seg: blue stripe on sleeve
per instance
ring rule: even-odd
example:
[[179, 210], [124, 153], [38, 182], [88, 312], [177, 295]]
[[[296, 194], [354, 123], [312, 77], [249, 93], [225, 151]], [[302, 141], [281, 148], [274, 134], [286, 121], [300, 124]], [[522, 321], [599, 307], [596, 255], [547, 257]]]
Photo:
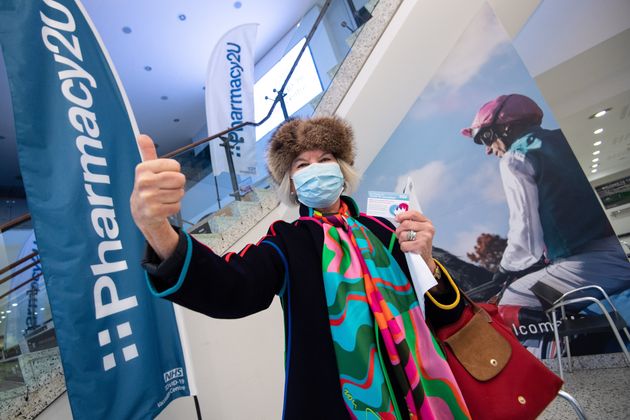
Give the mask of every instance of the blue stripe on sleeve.
[[181, 273], [176, 284], [170, 288], [162, 292], [157, 292], [149, 278], [147, 273], [148, 272], [144, 271], [145, 276], [149, 289], [154, 296], [162, 298], [177, 292], [182, 285], [187, 274], [192, 254], [192, 241], [190, 237], [187, 233], [182, 231], [186, 237], [187, 245], [186, 255], [185, 258]]
[[270, 245], [276, 249], [282, 260], [285, 270], [284, 282], [282, 287], [278, 294], [281, 298], [284, 294], [287, 286], [289, 275], [289, 270], [288, 263], [285, 256], [278, 246], [272, 242], [266, 240], [261, 243], [265, 243]]

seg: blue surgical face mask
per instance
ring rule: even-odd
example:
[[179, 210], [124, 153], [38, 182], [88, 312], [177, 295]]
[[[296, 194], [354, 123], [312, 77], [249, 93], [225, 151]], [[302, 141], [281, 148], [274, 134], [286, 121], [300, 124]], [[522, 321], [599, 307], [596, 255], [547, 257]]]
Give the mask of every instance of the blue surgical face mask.
[[317, 209], [324, 209], [331, 206], [340, 196], [344, 186], [344, 178], [338, 163], [334, 162], [328, 163], [313, 163], [304, 168], [297, 171], [292, 177], [296, 191], [298, 201], [309, 207]]

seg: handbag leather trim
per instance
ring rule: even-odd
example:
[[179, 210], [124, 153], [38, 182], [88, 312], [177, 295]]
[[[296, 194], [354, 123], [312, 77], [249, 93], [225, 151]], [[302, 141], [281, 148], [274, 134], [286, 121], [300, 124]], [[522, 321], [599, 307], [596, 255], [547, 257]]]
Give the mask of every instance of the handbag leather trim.
[[491, 326], [492, 319], [485, 310], [479, 307], [480, 311], [476, 313], [465, 326], [444, 341], [451, 349], [454, 355], [470, 375], [478, 381], [488, 381], [500, 373], [507, 364], [512, 353], [512, 349], [509, 342]]

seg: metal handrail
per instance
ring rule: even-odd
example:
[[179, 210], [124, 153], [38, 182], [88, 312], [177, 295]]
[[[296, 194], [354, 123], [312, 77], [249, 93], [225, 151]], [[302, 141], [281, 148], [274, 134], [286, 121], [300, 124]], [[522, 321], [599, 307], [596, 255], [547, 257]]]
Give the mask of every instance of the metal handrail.
[[[267, 115], [260, 122], [254, 122], [248, 121], [232, 127], [183, 147], [177, 149], [171, 152], [165, 154], [160, 158], [169, 158], [221, 137], [232, 131], [248, 126], [252, 126], [256, 127], [266, 122], [271, 116], [277, 104], [281, 101], [284, 91], [300, 60], [304, 52], [308, 46], [330, 5], [333, 0], [326, 0], [322, 7], [318, 16], [305, 40], [304, 44], [297, 56], [282, 86], [278, 91], [275, 99]], [[10, 229], [15, 226], [31, 219], [30, 213], [27, 213], [0, 226], [0, 233]]]
[[1, 279], [0, 280], [0, 285], [1, 285], [32, 267], [36, 266], [40, 262], [39, 259], [38, 259], [25, 266], [5, 277]]
[[10, 290], [1, 295], [0, 296], [0, 300], [1, 300], [15, 291], [19, 289], [36, 280], [43, 275], [43, 271], [34, 276]]
[[31, 217], [30, 213], [26, 213], [13, 219], [1, 225], [0, 226], [0, 233], [3, 233], [14, 227], [27, 221], [31, 219]]
[[38, 255], [38, 251], [34, 251], [26, 256], [8, 265], [1, 269], [0, 270], [0, 274], [3, 274], [8, 271], [18, 266], [28, 260]]

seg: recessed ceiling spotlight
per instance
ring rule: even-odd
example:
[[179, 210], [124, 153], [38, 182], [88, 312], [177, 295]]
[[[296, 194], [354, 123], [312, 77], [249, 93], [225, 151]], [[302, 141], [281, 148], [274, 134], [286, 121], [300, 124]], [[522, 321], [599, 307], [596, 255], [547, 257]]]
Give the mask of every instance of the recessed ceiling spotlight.
[[597, 169], [593, 169], [592, 168], [591, 173], [596, 173], [597, 171]]
[[148, 72], [152, 71], [152, 67], [148, 65], [147, 65], [144, 67], [145, 71], [149, 71]]
[[164, 95], [162, 97], [161, 95], [161, 100], [168, 100], [168, 96]]
[[604, 130], [603, 128], [599, 128], [595, 130], [594, 131], [593, 133], [597, 135], [598, 134], [602, 133]]
[[588, 118], [590, 119], [603, 117], [605, 115], [610, 111], [612, 110], [612, 107], [608, 107], [610, 108], [603, 109], [594, 114], [593, 114]]
[[236, 1], [233, 3], [233, 7], [236, 9], [238, 9], [242, 7], [242, 2], [240, 1]]
[[179, 14], [178, 17], [180, 21], [185, 21], [187, 17], [186, 16], [185, 14]]
[[122, 27], [122, 32], [126, 34], [130, 34], [132, 31], [132, 30], [129, 26], [126, 26]]
[[593, 152], [593, 155], [597, 155], [601, 153], [599, 152], [601, 151], [597, 150]]
[[590, 167], [594, 168], [597, 168], [598, 166], [597, 162], [596, 164], [594, 164]]
[[18, 303], [12, 303], [13, 308], [14, 307], [18, 306]]
[[180, 120], [179, 118], [176, 118], [172, 120], [177, 123], [181, 121]]
[[11, 313], [11, 310], [6, 310], [7, 315], [9, 313]]
[[43, 311], [46, 309], [43, 307], [41, 307], [40, 310]]
[[592, 162], [595, 163], [599, 161], [599, 158], [596, 158], [592, 159]]
[[600, 141], [597, 141], [593, 143], [593, 146], [598, 146], [602, 144], [602, 143], [601, 139]]

